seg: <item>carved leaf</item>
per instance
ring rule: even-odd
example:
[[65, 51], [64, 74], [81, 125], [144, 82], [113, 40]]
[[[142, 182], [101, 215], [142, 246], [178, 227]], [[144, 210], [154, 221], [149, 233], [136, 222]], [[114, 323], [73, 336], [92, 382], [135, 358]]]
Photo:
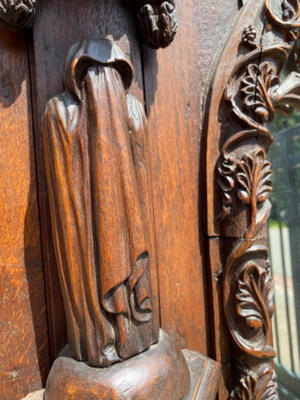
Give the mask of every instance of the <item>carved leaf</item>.
[[243, 102], [244, 105], [251, 110], [254, 110], [258, 117], [265, 121], [269, 120], [274, 111], [274, 110], [270, 96], [269, 91], [274, 85], [278, 84], [279, 80], [275, 68], [268, 62], [264, 62], [259, 66], [256, 64], [250, 64], [247, 69], [246, 77], [242, 81], [242, 87], [241, 92], [245, 95]]
[[272, 278], [268, 267], [262, 273], [257, 265], [251, 263], [243, 272], [242, 277], [238, 282], [238, 291], [236, 297], [238, 303], [237, 306], [237, 312], [239, 316], [245, 319], [248, 326], [255, 329], [259, 329], [263, 327], [267, 330], [268, 323], [274, 312], [273, 293], [273, 287]]
[[238, 387], [232, 391], [230, 398], [232, 400], [279, 400], [279, 397], [277, 393], [277, 381], [275, 372], [273, 369], [269, 369], [259, 376], [249, 370], [248, 374], [242, 377]]
[[265, 154], [262, 150], [258, 150], [253, 156], [244, 155], [244, 156], [238, 165], [238, 170], [237, 179], [240, 185], [240, 187], [238, 191], [238, 195], [242, 202], [246, 204], [250, 204], [252, 198], [258, 203], [265, 201], [269, 196], [271, 189], [272, 191], [271, 172], [271, 163], [265, 160]]

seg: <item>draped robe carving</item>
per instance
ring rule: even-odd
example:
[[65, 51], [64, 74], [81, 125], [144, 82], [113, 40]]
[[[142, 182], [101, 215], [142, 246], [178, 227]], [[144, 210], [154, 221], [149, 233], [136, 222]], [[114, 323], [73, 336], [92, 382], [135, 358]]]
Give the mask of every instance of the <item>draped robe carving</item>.
[[49, 101], [43, 119], [43, 138], [53, 235], [67, 322], [69, 345], [73, 356], [78, 360], [88, 360], [91, 366], [104, 367], [142, 352], [158, 340], [158, 327], [153, 318], [150, 279], [150, 268], [156, 268], [153, 234], [151, 230], [151, 199], [148, 181], [147, 163], [145, 158], [146, 120], [142, 106], [133, 96], [126, 96], [126, 89], [130, 86], [132, 78], [132, 67], [118, 48], [107, 40], [92, 40], [74, 45], [67, 56], [64, 74], [65, 92]]

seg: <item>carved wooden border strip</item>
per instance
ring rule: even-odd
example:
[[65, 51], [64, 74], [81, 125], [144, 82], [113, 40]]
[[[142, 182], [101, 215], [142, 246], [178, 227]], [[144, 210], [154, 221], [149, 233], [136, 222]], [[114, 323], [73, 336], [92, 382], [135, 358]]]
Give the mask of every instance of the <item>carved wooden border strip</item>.
[[[138, 23], [143, 41], [150, 47], [155, 48], [163, 48], [168, 46], [173, 40], [176, 34], [177, 28], [177, 23], [175, 13], [175, 5], [174, 0], [163, 1], [151, 0], [136, 0]], [[36, 10], [37, 4], [37, 0], [0, 0], [0, 26], [6, 29], [17, 31], [31, 27]]]
[[[242, 9], [232, 32], [219, 60], [211, 86], [208, 109], [207, 143], [207, 181], [208, 235], [212, 238], [220, 237], [220, 252], [222, 260], [222, 306], [234, 350], [232, 359], [233, 367], [237, 372], [235, 386], [230, 394], [232, 399], [278, 400], [276, 377], [272, 362], [276, 353], [272, 346], [272, 331], [271, 318], [274, 312], [272, 284], [268, 256], [267, 222], [271, 209], [271, 205], [268, 199], [272, 187], [271, 178], [271, 165], [265, 158], [273, 139], [266, 125], [273, 117], [276, 109], [285, 110], [299, 103], [299, 75], [295, 73], [291, 74], [280, 84], [279, 75], [285, 65], [298, 37], [300, 4], [298, 0], [249, 0]], [[211, 265], [215, 255], [211, 254]]]

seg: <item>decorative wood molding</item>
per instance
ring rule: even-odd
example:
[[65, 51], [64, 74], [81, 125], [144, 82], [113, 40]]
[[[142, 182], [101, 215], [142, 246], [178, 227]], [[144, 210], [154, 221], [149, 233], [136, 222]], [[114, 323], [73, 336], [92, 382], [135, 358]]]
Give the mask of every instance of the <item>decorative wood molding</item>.
[[144, 42], [150, 47], [155, 49], [160, 48], [165, 48], [173, 41], [177, 31], [177, 24], [175, 8], [175, 0], [170, 0], [166, 1], [160, 0], [136, 0], [138, 11], [138, 21], [141, 34]]
[[272, 346], [272, 328], [271, 319], [274, 311], [272, 283], [268, 258], [267, 220], [271, 210], [271, 205], [268, 199], [272, 187], [271, 178], [271, 165], [265, 158], [273, 139], [267, 124], [274, 116], [276, 110], [288, 112], [291, 107], [299, 106], [299, 95], [300, 83], [299, 74], [293, 72], [281, 83], [279, 77], [296, 42], [300, 25], [299, 10], [299, 0], [248, 0], [242, 9], [239, 17], [219, 60], [211, 86], [208, 104], [207, 147], [207, 186], [208, 236], [222, 238], [220, 252], [223, 258], [222, 299], [225, 318], [235, 350], [233, 358], [233, 368], [238, 371], [236, 385], [231, 394], [232, 399], [278, 400], [276, 377], [272, 361], [276, 353]]
[[37, 0], [0, 0], [0, 26], [7, 29], [15, 31], [21, 30], [30, 27], [32, 24], [36, 9]]

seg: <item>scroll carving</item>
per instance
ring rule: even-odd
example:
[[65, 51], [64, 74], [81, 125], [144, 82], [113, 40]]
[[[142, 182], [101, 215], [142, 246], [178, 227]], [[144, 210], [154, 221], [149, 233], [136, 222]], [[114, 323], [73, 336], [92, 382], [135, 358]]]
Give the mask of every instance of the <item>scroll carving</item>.
[[30, 27], [32, 23], [35, 13], [37, 0], [0, 0], [0, 25], [1, 27], [15, 31], [21, 30]]
[[154, 48], [154, 49], [167, 47], [173, 40], [176, 34], [177, 28], [177, 24], [175, 12], [175, 4], [174, 0], [163, 1], [161, 0], [136, 0], [138, 9], [138, 21], [141, 34], [144, 42], [150, 47]]
[[134, 98], [126, 95], [125, 89], [131, 85], [132, 68], [119, 49], [108, 41], [86, 41], [71, 48], [65, 65], [64, 80], [66, 92], [53, 98], [47, 106], [43, 122], [45, 160], [55, 248], [67, 320], [68, 338], [73, 357], [79, 361], [88, 360], [89, 364], [96, 367], [104, 367], [142, 352], [158, 341], [158, 326], [154, 323], [150, 282], [150, 269], [155, 268], [155, 254], [151, 229], [151, 210], [147, 166], [144, 150], [146, 130], [143, 106]]
[[[299, 108], [300, 81], [298, 72], [291, 72], [285, 80], [280, 81], [280, 75], [293, 49], [299, 34], [299, 0], [248, 0], [242, 10], [238, 21], [220, 58], [212, 84], [208, 123], [207, 142], [207, 158], [208, 232], [209, 236], [221, 236], [224, 248], [221, 252], [223, 256], [222, 299], [226, 323], [235, 349], [232, 362], [239, 375], [230, 398], [238, 400], [278, 400], [276, 377], [273, 367], [272, 360], [276, 353], [272, 345], [272, 328], [271, 319], [274, 311], [272, 281], [268, 256], [267, 222], [271, 209], [271, 205], [268, 199], [272, 187], [271, 176], [271, 164], [265, 159], [273, 139], [267, 125], [277, 111], [288, 113], [293, 106]], [[217, 142], [219, 146], [219, 152], [215, 150]], [[232, 69], [228, 71], [228, 65], [233, 65]]]

